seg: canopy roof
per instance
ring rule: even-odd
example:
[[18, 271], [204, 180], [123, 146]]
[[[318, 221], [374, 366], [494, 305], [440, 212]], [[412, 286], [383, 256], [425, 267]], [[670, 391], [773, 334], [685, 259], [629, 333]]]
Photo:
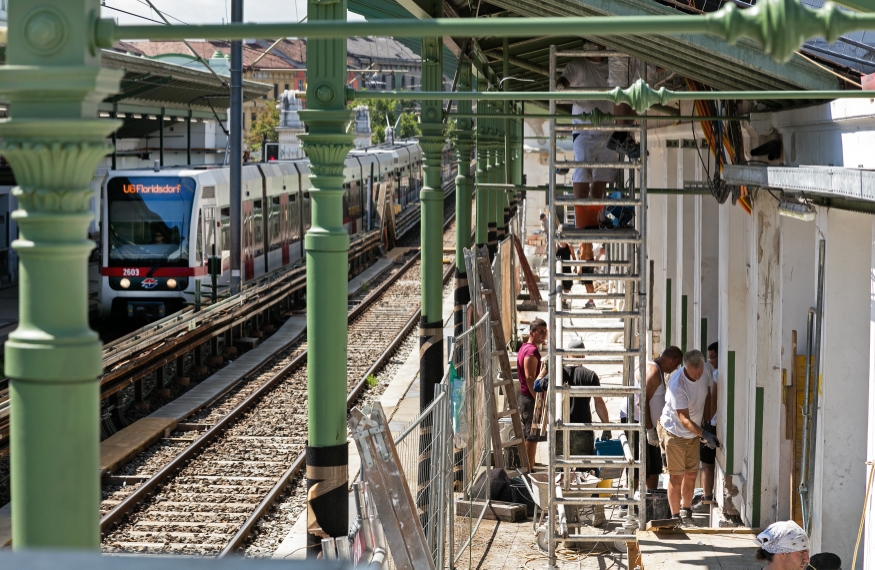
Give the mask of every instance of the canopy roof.
[[[549, 91], [548, 78], [549, 46], [554, 43], [560, 49], [580, 49], [586, 39], [637, 58], [677, 76], [691, 79], [718, 90], [832, 90], [848, 88], [848, 83], [837, 77], [835, 71], [798, 54], [785, 64], [777, 63], [754, 42], [745, 39], [731, 46], [715, 36], [682, 34], [667, 36], [614, 36], [610, 37], [516, 38], [509, 42], [509, 76], [529, 80], [525, 82], [511, 82], [510, 91]], [[443, 0], [443, 17], [477, 18], [573, 16], [656, 16], [678, 13], [679, 5], [685, 12], [711, 10], [718, 6], [717, 0], [696, 0], [697, 9], [672, 0], [580, 0]], [[454, 76], [462, 48], [472, 57], [480, 74], [497, 78], [503, 77], [503, 38], [445, 38], [444, 74]], [[416, 18], [427, 19], [432, 0], [349, 0], [349, 9], [369, 19]], [[418, 53], [418, 42], [404, 42]], [[566, 61], [560, 59], [558, 63], [560, 70]]]

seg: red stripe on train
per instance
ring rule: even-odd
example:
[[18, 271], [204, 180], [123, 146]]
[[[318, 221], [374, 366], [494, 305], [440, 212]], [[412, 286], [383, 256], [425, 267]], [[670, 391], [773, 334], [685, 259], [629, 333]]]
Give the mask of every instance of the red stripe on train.
[[[201, 276], [207, 274], [207, 267], [203, 266], [199, 267], [162, 267], [155, 270], [151, 277], [182, 277]], [[101, 267], [101, 275], [111, 277], [146, 277], [152, 269], [151, 267]]]

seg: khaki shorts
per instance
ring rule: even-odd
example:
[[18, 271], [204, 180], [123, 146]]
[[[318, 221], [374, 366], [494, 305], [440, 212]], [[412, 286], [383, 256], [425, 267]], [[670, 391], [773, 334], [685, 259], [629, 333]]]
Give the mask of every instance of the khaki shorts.
[[699, 470], [699, 438], [695, 437], [689, 439], [679, 437], [667, 431], [659, 424], [658, 429], [661, 443], [665, 453], [667, 462], [667, 470], [669, 474], [681, 474], [687, 471]]

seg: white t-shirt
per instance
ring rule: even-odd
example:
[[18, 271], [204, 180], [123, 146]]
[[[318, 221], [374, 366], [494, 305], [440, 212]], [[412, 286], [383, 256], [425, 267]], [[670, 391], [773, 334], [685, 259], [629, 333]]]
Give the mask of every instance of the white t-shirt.
[[[716, 385], [718, 381], [718, 373], [717, 369], [714, 369], [712, 375], [714, 384]], [[717, 412], [715, 407], [715, 412], [713, 417], [711, 420], [711, 425], [716, 427], [717, 423]]]
[[[562, 77], [567, 79], [569, 83], [569, 89], [578, 90], [587, 90], [606, 91], [610, 88], [608, 83], [609, 69], [608, 59], [604, 59], [600, 62], [594, 62], [586, 58], [577, 58], [570, 61], [563, 70]], [[613, 113], [613, 103], [609, 101], [577, 100], [573, 102], [572, 115], [574, 116], [590, 112], [596, 108], [605, 113]], [[590, 124], [590, 120], [584, 121], [580, 119], [573, 119], [574, 124]]]
[[697, 436], [685, 428], [680, 422], [677, 410], [682, 409], [688, 409], [690, 421], [700, 426], [704, 415], [704, 405], [709, 391], [712, 374], [710, 366], [705, 362], [706, 366], [701, 378], [697, 381], [693, 381], [687, 378], [683, 366], [671, 375], [666, 392], [666, 402], [660, 420], [665, 430], [679, 437], [690, 439]]
[[[624, 419], [628, 417], [628, 398], [623, 398], [620, 407], [620, 418]], [[635, 422], [639, 421], [639, 395], [634, 395], [634, 420]], [[635, 386], [640, 386], [640, 368], [636, 367], [635, 372]], [[648, 366], [652, 365], [655, 366], [659, 369], [658, 365], [652, 361], [647, 361]], [[658, 419], [658, 414], [655, 418]], [[652, 413], [650, 417], [653, 417]], [[651, 404], [652, 406], [652, 399]]]

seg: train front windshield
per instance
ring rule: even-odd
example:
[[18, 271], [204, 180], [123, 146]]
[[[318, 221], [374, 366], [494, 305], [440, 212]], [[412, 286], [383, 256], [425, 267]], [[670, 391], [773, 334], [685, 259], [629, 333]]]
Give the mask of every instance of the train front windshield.
[[109, 266], [176, 266], [188, 266], [189, 244], [191, 238], [191, 219], [196, 187], [195, 179], [186, 177], [117, 177], [110, 180], [107, 187]]

